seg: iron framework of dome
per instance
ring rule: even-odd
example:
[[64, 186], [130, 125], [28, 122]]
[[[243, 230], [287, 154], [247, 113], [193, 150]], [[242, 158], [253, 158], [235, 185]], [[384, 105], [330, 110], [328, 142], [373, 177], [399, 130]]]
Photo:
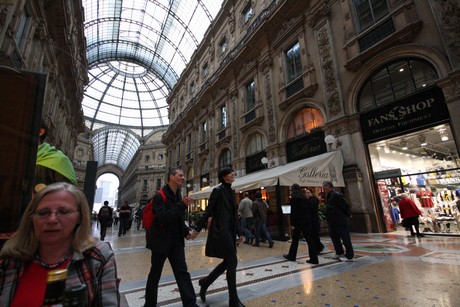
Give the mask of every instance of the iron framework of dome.
[[83, 0], [85, 15], [85, 29], [87, 57], [89, 70], [89, 82], [85, 90], [85, 96], [82, 104], [86, 126], [93, 134], [94, 155], [100, 166], [106, 164], [115, 164], [125, 170], [140, 144], [139, 138], [146, 136], [156, 128], [168, 125], [168, 108], [166, 98], [201, 41], [209, 25], [217, 14], [222, 4], [222, 0]]

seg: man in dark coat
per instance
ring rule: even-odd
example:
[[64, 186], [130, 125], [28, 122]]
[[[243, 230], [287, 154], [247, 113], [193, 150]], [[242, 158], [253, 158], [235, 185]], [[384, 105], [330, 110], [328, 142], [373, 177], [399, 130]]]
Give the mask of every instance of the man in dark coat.
[[191, 239], [190, 230], [185, 223], [185, 214], [187, 207], [193, 200], [189, 197], [182, 198], [180, 190], [185, 181], [184, 172], [178, 168], [171, 168], [168, 173], [168, 183], [162, 189], [166, 196], [166, 202], [164, 202], [160, 194], [156, 193], [153, 199], [153, 209], [156, 216], [152, 224], [150, 231], [147, 236], [147, 248], [151, 250], [151, 267], [146, 286], [145, 303], [145, 307], [152, 307], [157, 305], [158, 286], [165, 260], [168, 259], [174, 274], [179, 290], [183, 306], [197, 306], [195, 293], [187, 267], [185, 260], [184, 243], [184, 238]]
[[239, 243], [243, 241], [242, 231], [238, 219], [238, 205], [236, 202], [234, 191], [230, 188], [235, 176], [232, 168], [228, 166], [222, 168], [219, 172], [219, 180], [221, 184], [213, 189], [209, 201], [207, 209], [196, 224], [196, 231], [200, 231], [208, 221], [209, 216], [211, 218], [205, 251], [206, 256], [224, 259], [208, 276], [199, 280], [200, 290], [200, 297], [204, 303], [206, 300], [206, 290], [216, 279], [226, 271], [227, 282], [229, 295], [229, 307], [239, 306], [238, 307], [244, 306], [238, 298], [236, 284], [237, 253], [236, 246], [237, 234]]
[[[339, 259], [343, 261], [354, 261], [354, 252], [349, 231], [349, 219], [351, 215], [349, 205], [342, 194], [334, 189], [332, 181], [326, 181], [322, 183], [326, 198], [326, 217], [330, 236], [334, 246], [335, 251], [335, 255], [332, 256], [333, 259]], [[345, 245], [345, 251], [343, 250]]]
[[98, 214], [98, 218], [100, 225], [100, 240], [103, 241], [105, 240], [106, 232], [108, 227], [111, 226], [112, 222], [113, 209], [107, 205], [110, 203], [106, 200], [103, 204], [104, 204], [100, 209]]

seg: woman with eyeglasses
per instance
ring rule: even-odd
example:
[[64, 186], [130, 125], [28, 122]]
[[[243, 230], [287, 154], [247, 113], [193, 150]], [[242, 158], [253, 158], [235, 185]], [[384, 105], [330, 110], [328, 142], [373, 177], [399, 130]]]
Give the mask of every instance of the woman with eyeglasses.
[[88, 306], [120, 306], [119, 285], [114, 254], [108, 243], [98, 242], [91, 234], [91, 225], [89, 208], [85, 195], [76, 187], [67, 183], [54, 183], [46, 187], [37, 193], [24, 212], [16, 235], [5, 243], [0, 253], [0, 306], [41, 306], [45, 295], [47, 273], [51, 270], [68, 268], [68, 277], [66, 281], [66, 288], [82, 284], [86, 285], [87, 292]]

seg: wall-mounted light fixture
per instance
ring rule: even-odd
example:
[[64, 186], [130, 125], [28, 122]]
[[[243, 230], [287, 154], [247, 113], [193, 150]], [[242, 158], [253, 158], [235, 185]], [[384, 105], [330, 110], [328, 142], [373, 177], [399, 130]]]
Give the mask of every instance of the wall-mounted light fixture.
[[333, 151], [338, 150], [338, 149], [342, 144], [340, 140], [334, 136], [332, 135], [326, 135], [324, 139], [325, 142], [328, 146], [330, 151]]
[[205, 183], [208, 181], [206, 177], [204, 177], [203, 179], [202, 177], [202, 182]]
[[269, 161], [267, 157], [263, 157], [262, 159], [261, 157], [261, 163], [264, 164], [265, 168], [268, 168], [268, 163]]

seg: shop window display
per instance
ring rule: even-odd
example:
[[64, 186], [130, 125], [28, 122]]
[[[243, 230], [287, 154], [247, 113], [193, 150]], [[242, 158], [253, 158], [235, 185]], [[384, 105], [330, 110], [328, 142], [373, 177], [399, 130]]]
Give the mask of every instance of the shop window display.
[[369, 144], [369, 149], [374, 176], [376, 182], [377, 194], [382, 206], [383, 220], [388, 231], [396, 229], [399, 225], [398, 204], [399, 199], [398, 194], [407, 193], [421, 211], [420, 226], [422, 232], [449, 233], [460, 233], [460, 162], [449, 124], [444, 124], [408, 134]]

